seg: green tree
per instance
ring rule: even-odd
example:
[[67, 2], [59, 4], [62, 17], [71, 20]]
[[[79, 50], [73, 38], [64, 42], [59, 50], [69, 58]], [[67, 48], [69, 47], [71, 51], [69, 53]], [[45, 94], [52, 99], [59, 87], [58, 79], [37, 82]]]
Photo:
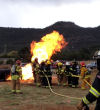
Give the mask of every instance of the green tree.
[[25, 47], [21, 49], [18, 53], [19, 57], [18, 55], [18, 58], [22, 59], [23, 62], [30, 62], [31, 61], [31, 57], [30, 50], [29, 51], [28, 47]]

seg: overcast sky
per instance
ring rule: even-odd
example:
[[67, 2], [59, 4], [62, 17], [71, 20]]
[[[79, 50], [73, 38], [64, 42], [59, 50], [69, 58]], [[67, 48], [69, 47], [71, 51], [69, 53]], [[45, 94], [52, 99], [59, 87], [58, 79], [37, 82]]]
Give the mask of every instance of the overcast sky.
[[44, 28], [58, 21], [69, 21], [73, 22], [78, 25], [84, 27], [95, 27], [100, 25], [100, 0], [0, 0], [0, 27], [12, 27], [37, 28]]

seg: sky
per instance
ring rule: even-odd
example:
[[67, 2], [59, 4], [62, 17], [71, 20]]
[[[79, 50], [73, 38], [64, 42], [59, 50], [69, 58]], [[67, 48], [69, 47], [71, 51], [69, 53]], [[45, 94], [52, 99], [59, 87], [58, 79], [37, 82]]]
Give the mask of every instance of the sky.
[[100, 0], [0, 0], [0, 27], [13, 27], [30, 28], [44, 28], [53, 24], [56, 22], [61, 21], [70, 22], [68, 21], [73, 22], [78, 25], [82, 27], [96, 27], [100, 25]]

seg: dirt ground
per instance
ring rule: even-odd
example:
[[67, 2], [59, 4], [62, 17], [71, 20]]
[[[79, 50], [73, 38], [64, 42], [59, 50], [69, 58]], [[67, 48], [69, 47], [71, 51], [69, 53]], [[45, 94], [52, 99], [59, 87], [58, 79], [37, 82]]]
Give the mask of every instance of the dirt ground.
[[[21, 81], [21, 87], [23, 94], [12, 94], [11, 91], [11, 81], [4, 82], [0, 82], [0, 110], [77, 110], [76, 107], [76, 105], [80, 102], [81, 98], [87, 94], [89, 89], [88, 87], [87, 90], [81, 90], [81, 88], [72, 88], [65, 86], [66, 87], [60, 86], [59, 86], [55, 83], [57, 83], [57, 79], [56, 76], [53, 76], [53, 88], [52, 88], [54, 92], [67, 96], [65, 97], [59, 96], [52, 93], [49, 89], [41, 87], [38, 87], [33, 84], [33, 81], [29, 82], [30, 81]], [[95, 76], [97, 72], [97, 71], [95, 68], [92, 73], [92, 83], [93, 81]], [[90, 105], [90, 110], [94, 110], [95, 103], [94, 103]]]
[[[81, 100], [77, 98], [82, 98], [88, 91], [88, 89], [83, 91], [79, 88], [60, 87], [56, 85], [53, 86], [53, 90], [58, 93], [68, 96], [69, 97], [64, 97], [58, 96], [50, 92], [50, 90], [45, 88], [37, 87], [35, 85], [31, 84], [27, 84], [23, 82], [22, 83], [22, 88], [23, 94], [11, 94], [11, 82], [0, 82], [0, 110], [77, 110], [76, 107], [76, 106], [80, 101]], [[92, 108], [94, 107], [94, 103], [93, 105], [90, 105], [90, 108]], [[76, 97], [74, 98], [70, 98], [70, 96], [72, 97]], [[94, 109], [89, 109], [92, 110]]]

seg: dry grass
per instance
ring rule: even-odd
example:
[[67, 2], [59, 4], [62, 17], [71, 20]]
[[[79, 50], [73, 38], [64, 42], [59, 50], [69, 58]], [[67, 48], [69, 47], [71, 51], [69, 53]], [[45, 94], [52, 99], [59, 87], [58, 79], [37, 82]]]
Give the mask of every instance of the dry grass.
[[[31, 83], [21, 82], [21, 88], [23, 92], [23, 94], [11, 94], [11, 83], [10, 81], [8, 82], [0, 82], [0, 110], [77, 110], [76, 107], [76, 105], [81, 101], [77, 99], [76, 99], [61, 97], [54, 94], [49, 91], [51, 90], [44, 88], [40, 87], [36, 87], [31, 81]], [[74, 97], [80, 98], [87, 94], [89, 89], [85, 90], [81, 90], [80, 88], [73, 88], [58, 86], [55, 84], [54, 84], [53, 89], [55, 92], [69, 96]], [[92, 75], [92, 80], [93, 80], [98, 70], [94, 69]], [[56, 77], [53, 77], [53, 83], [54, 83], [58, 82], [57, 81]], [[91, 105], [90, 106], [91, 110], [93, 110], [94, 104], [93, 104]]]
[[[67, 109], [69, 110], [73, 110], [74, 107], [74, 110], [76, 109], [76, 105], [81, 101], [77, 99], [75, 99], [62, 97], [55, 95], [54, 94], [50, 92], [50, 90], [45, 88], [39, 87], [37, 87], [32, 84], [27, 84], [22, 83], [21, 88], [23, 92], [23, 94], [11, 94], [11, 82], [0, 82], [0, 106], [1, 110], [23, 110], [21, 109], [28, 110], [63, 110]], [[58, 93], [73, 97], [80, 98], [84, 96], [84, 95], [88, 93], [88, 90], [84, 90], [84, 91], [79, 88], [73, 88], [63, 87], [59, 87], [55, 85], [54, 87], [53, 85], [53, 90]]]

